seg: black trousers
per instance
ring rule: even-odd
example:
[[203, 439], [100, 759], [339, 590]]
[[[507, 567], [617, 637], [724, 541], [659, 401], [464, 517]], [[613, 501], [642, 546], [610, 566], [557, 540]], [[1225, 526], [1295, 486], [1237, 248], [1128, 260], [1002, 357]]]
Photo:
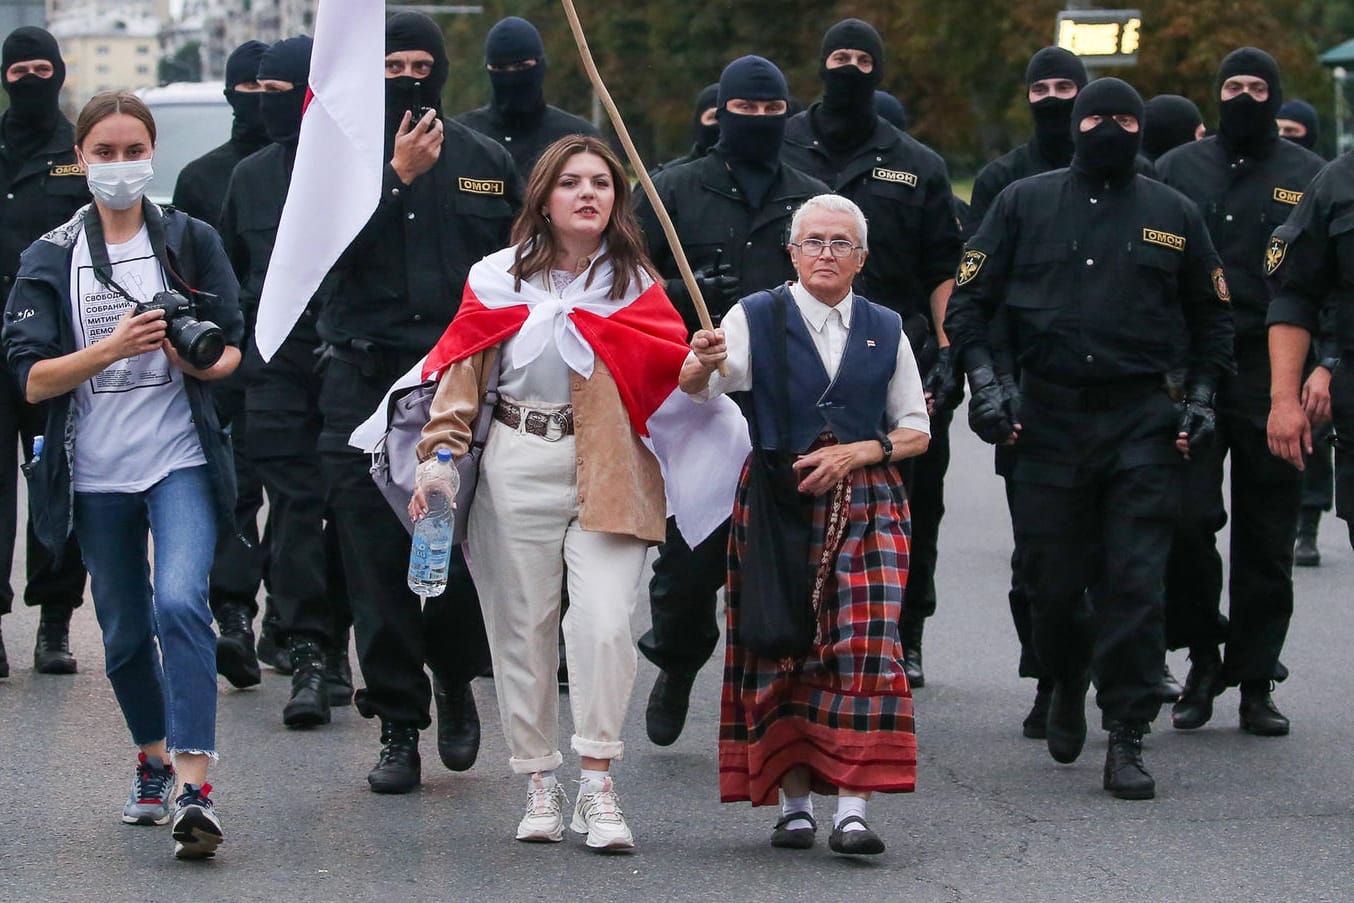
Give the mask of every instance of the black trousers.
[[[1021, 548], [1017, 537], [1014, 542], [1010, 561], [1011, 579], [1008, 594], [1008, 604], [1020, 646], [1018, 673], [1019, 677], [1039, 679], [1042, 674], [1033, 638], [1032, 616], [1029, 595], [1023, 584], [1024, 574], [1021, 565]], [[998, 461], [997, 469], [1004, 481], [1005, 496], [1014, 534], [1015, 512], [1014, 504], [1015, 484], [1012, 473], [1014, 466], [1014, 451], [1001, 447], [997, 452]]]
[[[263, 487], [250, 452], [246, 414], [243, 408], [243, 391], [232, 387], [221, 394], [240, 395], [229, 405], [233, 455], [237, 484], [237, 498], [234, 516], [237, 534], [220, 536], [210, 577], [209, 602], [214, 614], [219, 614], [222, 605], [237, 605], [244, 607], [252, 621], [258, 614], [257, 596], [260, 586], [267, 582], [269, 550], [266, 540], [261, 541], [258, 526], [258, 516], [264, 502]], [[265, 525], [264, 536], [269, 534]]]
[[912, 461], [910, 478], [906, 480], [912, 531], [909, 556], [908, 584], [905, 591], [903, 621], [916, 623], [935, 614], [937, 604], [935, 575], [938, 559], [938, 537], [944, 513], [944, 483], [951, 457], [949, 433], [954, 410], [937, 411], [930, 421], [931, 438], [927, 451]]
[[1306, 456], [1302, 482], [1301, 507], [1315, 509], [1326, 512], [1332, 509], [1334, 490], [1333, 444], [1334, 432], [1332, 424], [1328, 423], [1313, 429], [1313, 454]]
[[[33, 438], [45, 432], [45, 408], [25, 401], [9, 368], [0, 361], [0, 556], [0, 560], [13, 561], [17, 535], [18, 517], [17, 508], [20, 446], [26, 463], [31, 460]], [[58, 563], [50, 551], [38, 539], [25, 516], [27, 549], [24, 600], [28, 606], [40, 606], [60, 616], [82, 604], [86, 577], [80, 551], [73, 535], [69, 538]], [[8, 577], [0, 583], [0, 616], [11, 612], [15, 593]], [[61, 437], [55, 437], [51, 453], [61, 454]]]
[[718, 590], [727, 582], [729, 522], [725, 522], [693, 550], [685, 543], [673, 517], [667, 519], [665, 541], [659, 548], [650, 584], [650, 602], [652, 626], [639, 640], [639, 650], [661, 670], [679, 673], [695, 673], [705, 664], [717, 646], [720, 634], [717, 619]]
[[[1167, 638], [1170, 648], [1214, 646], [1225, 642], [1224, 677], [1230, 685], [1245, 680], [1267, 680], [1274, 676], [1293, 611], [1292, 557], [1302, 490], [1301, 473], [1269, 452], [1264, 417], [1224, 407], [1218, 411], [1218, 439], [1212, 447], [1195, 453], [1186, 467], [1181, 514], [1175, 533], [1167, 575]], [[1219, 614], [1224, 566], [1216, 544], [1216, 534], [1229, 519], [1223, 495], [1224, 458], [1231, 457], [1229, 617]]]
[[352, 621], [337, 530], [326, 507], [324, 477], [320, 466], [318, 443], [323, 421], [319, 409], [320, 376], [316, 371], [312, 342], [288, 340], [259, 372], [248, 389], [248, 447], [270, 502], [268, 543], [272, 560], [286, 563], [272, 572], [269, 594], [276, 612], [276, 629], [282, 643], [301, 637], [329, 646], [341, 645]]
[[[1351, 547], [1354, 547], [1354, 365], [1347, 366], [1342, 363], [1333, 374], [1331, 389], [1332, 393], [1333, 427], [1336, 435], [1334, 468], [1335, 472], [1335, 508], [1337, 516], [1346, 521], [1350, 532]], [[1354, 356], [1354, 348], [1347, 352]]]
[[380, 404], [386, 388], [414, 362], [408, 359], [364, 373], [351, 363], [333, 359], [325, 368], [319, 400], [324, 422], [319, 445], [328, 507], [334, 517], [348, 588], [359, 663], [365, 685], [355, 696], [355, 705], [362, 716], [410, 722], [422, 729], [430, 725], [431, 690], [424, 663], [445, 686], [466, 683], [489, 665], [488, 645], [477, 595], [460, 549], [454, 556], [447, 591], [422, 603], [407, 587], [410, 537], [402, 522], [388, 506], [369, 474], [369, 456], [347, 446], [347, 436]]
[[1180, 460], [1173, 446], [1177, 410], [1163, 390], [1112, 404], [1051, 403], [1025, 387], [1022, 408], [1022, 433], [1014, 470], [1013, 513], [1023, 581], [1030, 602], [1032, 639], [1045, 678], [1071, 680], [1089, 667], [1097, 681], [1097, 703], [1105, 721], [1151, 721], [1160, 709], [1155, 690], [1164, 666], [1163, 582], [1179, 498]]

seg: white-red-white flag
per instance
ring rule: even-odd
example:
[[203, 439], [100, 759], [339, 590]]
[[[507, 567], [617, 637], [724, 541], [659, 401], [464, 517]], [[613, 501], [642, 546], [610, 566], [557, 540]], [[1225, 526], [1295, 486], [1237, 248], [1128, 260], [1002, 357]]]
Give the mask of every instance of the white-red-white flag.
[[385, 3], [381, 0], [319, 0], [317, 12], [307, 100], [293, 173], [259, 304], [255, 341], [263, 360], [269, 360], [284, 341], [325, 276], [371, 216], [379, 201], [384, 163], [384, 99]]

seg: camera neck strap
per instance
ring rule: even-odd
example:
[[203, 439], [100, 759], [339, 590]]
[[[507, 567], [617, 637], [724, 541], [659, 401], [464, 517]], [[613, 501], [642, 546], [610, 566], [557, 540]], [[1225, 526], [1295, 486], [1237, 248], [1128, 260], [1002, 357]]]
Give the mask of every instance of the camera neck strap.
[[[83, 226], [95, 277], [98, 282], [134, 304], [141, 303], [113, 280], [112, 266], [107, 249], [101, 220], [96, 206], [91, 204], [85, 214]], [[195, 300], [199, 292], [187, 283], [174, 267], [166, 244], [163, 218], [159, 208], [148, 200], [142, 198], [142, 211], [153, 253], [171, 280], [179, 285], [189, 297]]]

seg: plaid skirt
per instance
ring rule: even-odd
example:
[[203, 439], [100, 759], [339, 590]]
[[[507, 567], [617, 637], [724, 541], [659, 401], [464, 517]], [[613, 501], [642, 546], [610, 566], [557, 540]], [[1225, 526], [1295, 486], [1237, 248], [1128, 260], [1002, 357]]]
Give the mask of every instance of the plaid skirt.
[[771, 661], [744, 649], [739, 640], [740, 560], [746, 545], [748, 468], [745, 464], [734, 509], [729, 547], [727, 642], [719, 740], [720, 795], [723, 802], [751, 801], [753, 805], [776, 805], [781, 778], [793, 766], [808, 766], [813, 792], [830, 795], [841, 789], [907, 793], [915, 789], [916, 747], [911, 693], [903, 669], [899, 625], [909, 564], [910, 516], [901, 478], [895, 466], [872, 466], [856, 471], [835, 490], [815, 499], [813, 510], [815, 533], [812, 561], [820, 563], [817, 598], [818, 634], [812, 650], [803, 658]]

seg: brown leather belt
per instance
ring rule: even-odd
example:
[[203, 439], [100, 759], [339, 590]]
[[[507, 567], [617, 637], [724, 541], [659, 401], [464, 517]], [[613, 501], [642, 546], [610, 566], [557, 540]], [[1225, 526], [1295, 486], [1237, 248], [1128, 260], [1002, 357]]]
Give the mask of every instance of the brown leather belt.
[[571, 405], [552, 411], [546, 411], [525, 407], [500, 399], [494, 409], [494, 418], [512, 429], [520, 429], [525, 432], [553, 442], [574, 434], [574, 417]]

